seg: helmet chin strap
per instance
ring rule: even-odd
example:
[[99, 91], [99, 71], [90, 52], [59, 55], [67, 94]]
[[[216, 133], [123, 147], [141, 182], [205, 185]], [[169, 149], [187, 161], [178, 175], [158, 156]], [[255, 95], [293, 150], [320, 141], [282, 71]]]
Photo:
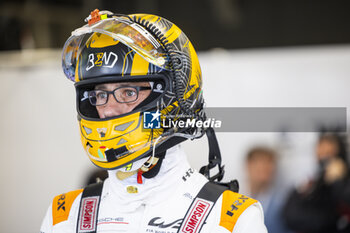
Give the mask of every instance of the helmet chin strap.
[[[206, 134], [208, 139], [209, 149], [209, 161], [208, 165], [201, 167], [200, 171], [199, 172], [205, 176], [206, 176], [209, 181], [213, 181], [218, 180], [216, 181], [221, 181], [224, 175], [224, 167], [221, 163], [221, 155], [217, 139], [213, 128], [210, 127], [206, 129]], [[214, 169], [216, 166], [218, 170], [218, 173], [212, 176], [210, 174], [210, 170]]]
[[162, 137], [163, 136], [159, 136], [155, 141], [153, 145], [152, 155], [144, 164], [141, 168], [143, 167], [146, 168], [150, 168], [152, 164], [155, 164], [156, 164], [157, 161], [155, 161], [155, 163], [154, 162], [155, 159], [158, 159], [156, 158], [155, 157], [155, 151], [156, 145], [158, 142]]
[[163, 136], [159, 136], [155, 141], [153, 145], [152, 155], [149, 158], [139, 169], [133, 171], [127, 172], [121, 171], [117, 171], [116, 175], [119, 180], [123, 180], [134, 175], [135, 174], [137, 174], [137, 182], [140, 184], [142, 184], [142, 174], [149, 171], [150, 170], [156, 165], [159, 160], [159, 158], [155, 157], [155, 151], [156, 145], [161, 138]]

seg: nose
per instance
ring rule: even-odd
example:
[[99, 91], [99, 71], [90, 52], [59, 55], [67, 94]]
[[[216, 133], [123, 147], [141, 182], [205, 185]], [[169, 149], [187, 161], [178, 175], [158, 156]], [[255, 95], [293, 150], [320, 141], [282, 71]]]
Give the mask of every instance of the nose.
[[108, 101], [105, 105], [99, 106], [96, 107], [97, 110], [100, 117], [101, 118], [105, 118], [112, 117], [127, 113], [131, 111], [132, 110], [128, 105], [124, 103], [120, 103], [116, 101], [112, 94], [109, 94], [113, 96], [109, 96]]

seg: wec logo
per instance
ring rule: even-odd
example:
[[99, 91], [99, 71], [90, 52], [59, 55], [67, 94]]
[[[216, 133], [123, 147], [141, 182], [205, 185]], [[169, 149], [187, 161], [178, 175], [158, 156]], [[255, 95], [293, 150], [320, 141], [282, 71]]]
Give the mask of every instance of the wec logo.
[[169, 223], [165, 223], [165, 221], [160, 217], [155, 217], [150, 220], [148, 224], [150, 226], [152, 226], [160, 228], [173, 228], [178, 229], [181, 225], [182, 219], [178, 219], [174, 221]]
[[118, 57], [115, 53], [111, 52], [108, 53], [108, 56], [106, 52], [100, 53], [93, 53], [89, 54], [88, 59], [87, 65], [86, 67], [86, 71], [88, 71], [92, 68], [96, 66], [96, 67], [100, 67], [113, 68], [118, 59]]

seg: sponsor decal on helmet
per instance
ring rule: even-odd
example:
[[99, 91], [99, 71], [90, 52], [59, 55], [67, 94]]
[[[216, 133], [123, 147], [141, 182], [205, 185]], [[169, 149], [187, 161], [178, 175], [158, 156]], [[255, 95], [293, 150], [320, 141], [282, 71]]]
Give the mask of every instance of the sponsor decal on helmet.
[[100, 137], [105, 137], [107, 130], [107, 128], [97, 128], [97, 132], [99, 133]]
[[180, 232], [187, 233], [192, 233], [199, 232], [201, 228], [205, 221], [205, 220], [209, 213], [214, 203], [200, 198], [197, 198], [194, 203], [191, 207], [186, 216], [184, 220], [184, 224], [180, 230]]
[[80, 233], [84, 233], [94, 231], [96, 230], [96, 225], [97, 209], [97, 205], [99, 200], [99, 196], [95, 196], [93, 197], [89, 197], [83, 198], [82, 202], [82, 206], [80, 215], [79, 232]]
[[90, 53], [88, 57], [88, 62], [86, 67], [86, 71], [88, 71], [92, 68], [96, 66], [96, 67], [100, 67], [113, 68], [118, 59], [118, 57], [116, 53], [110, 52], [109, 51], [108, 56], [106, 52], [101, 52], [99, 53]]

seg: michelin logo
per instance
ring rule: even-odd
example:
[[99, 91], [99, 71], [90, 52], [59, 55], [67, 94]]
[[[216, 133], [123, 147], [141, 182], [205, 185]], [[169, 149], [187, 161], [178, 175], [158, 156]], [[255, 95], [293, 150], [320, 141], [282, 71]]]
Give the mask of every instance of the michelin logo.
[[159, 129], [160, 127], [160, 119], [161, 113], [160, 115], [159, 110], [155, 111], [157, 112], [144, 112], [144, 117], [143, 128], [146, 129]]

